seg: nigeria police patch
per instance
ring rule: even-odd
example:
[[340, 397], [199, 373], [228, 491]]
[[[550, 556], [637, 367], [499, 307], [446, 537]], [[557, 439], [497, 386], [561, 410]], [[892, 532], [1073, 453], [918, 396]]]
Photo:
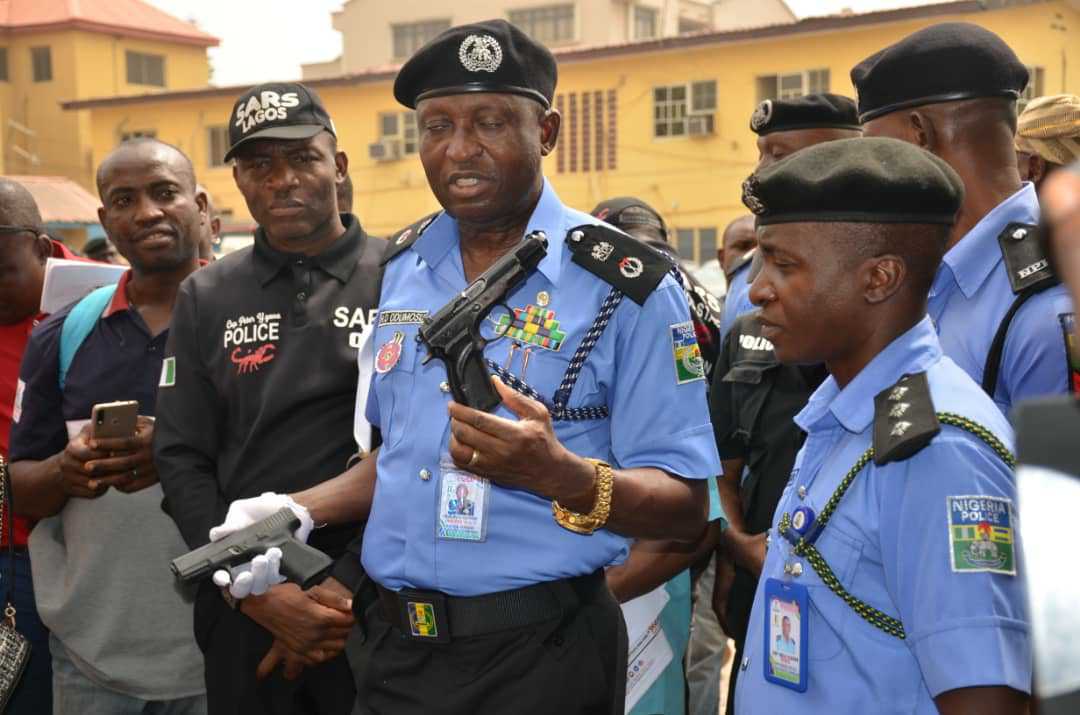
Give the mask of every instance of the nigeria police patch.
[[670, 325], [673, 353], [677, 384], [683, 384], [697, 380], [704, 380], [705, 376], [703, 360], [693, 324], [690, 320], [686, 322]]
[[1016, 576], [1016, 558], [1013, 505], [1011, 499], [978, 495], [947, 496], [947, 507], [951, 564], [953, 572], [964, 573], [989, 572]]

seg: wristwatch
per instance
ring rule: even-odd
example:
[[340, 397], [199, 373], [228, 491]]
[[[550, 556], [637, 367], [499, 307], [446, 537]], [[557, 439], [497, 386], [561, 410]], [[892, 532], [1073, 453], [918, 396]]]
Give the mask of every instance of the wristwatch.
[[552, 505], [554, 519], [562, 527], [578, 534], [590, 535], [605, 525], [610, 515], [614, 476], [614, 471], [610, 465], [602, 461], [594, 459], [586, 459], [595, 466], [595, 480], [596, 498], [591, 511], [587, 514], [576, 513], [561, 506], [557, 501], [553, 500]]

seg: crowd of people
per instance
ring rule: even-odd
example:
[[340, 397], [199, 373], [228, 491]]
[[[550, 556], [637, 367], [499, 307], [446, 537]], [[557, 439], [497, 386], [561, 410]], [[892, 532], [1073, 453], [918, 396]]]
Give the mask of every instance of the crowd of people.
[[[931, 25], [866, 58], [850, 71], [859, 100], [828, 93], [763, 101], [748, 119], [760, 156], [740, 196], [748, 212], [726, 226], [719, 255], [727, 295], [715, 296], [680, 261], [662, 213], [638, 197], [610, 197], [586, 213], [563, 203], [541, 168], [560, 136], [555, 57], [508, 22], [496, 20], [447, 29], [401, 66], [393, 96], [417, 115], [420, 160], [440, 210], [385, 238], [367, 235], [353, 208], [348, 158], [319, 95], [299, 82], [270, 82], [246, 90], [233, 105], [226, 158], [256, 226], [253, 245], [214, 261], [221, 225], [187, 155], [154, 137], [123, 141], [96, 168], [103, 238], [86, 244], [87, 258], [129, 265], [122, 278], [47, 316], [40, 309], [45, 261], [74, 254], [47, 234], [31, 193], [0, 177], [0, 451], [7, 463], [0, 583], [9, 624], [30, 642], [29, 660], [0, 682], [8, 713], [72, 715], [555, 713], [662, 715], [733, 713], [1027, 713], [1033, 702], [1033, 648], [1013, 456], [1015, 404], [1080, 391], [1074, 302], [1080, 289], [1080, 172], [1080, 97], [1038, 97], [1017, 113], [1029, 72], [1001, 38], [973, 24]], [[287, 580], [289, 553], [275, 547], [189, 587], [173, 577], [170, 559], [241, 531], [284, 508], [300, 520], [295, 535], [334, 560], [325, 579], [307, 589]], [[99, 432], [96, 406], [136, 400], [139, 415], [126, 436]], [[462, 332], [451, 355], [432, 336], [445, 306], [460, 303]], [[476, 299], [501, 288], [489, 313]], [[721, 685], [729, 638], [735, 657]]]

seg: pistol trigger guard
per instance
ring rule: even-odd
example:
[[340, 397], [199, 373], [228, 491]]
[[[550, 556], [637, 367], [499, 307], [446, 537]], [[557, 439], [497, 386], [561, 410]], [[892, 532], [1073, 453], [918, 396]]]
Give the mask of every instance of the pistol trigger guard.
[[508, 318], [505, 328], [500, 332], [497, 328], [494, 332], [493, 330], [494, 338], [486, 343], [488, 344], [505, 338], [512, 324], [514, 313], [512, 308], [505, 301], [500, 301], [493, 307], [500, 308], [505, 308]]

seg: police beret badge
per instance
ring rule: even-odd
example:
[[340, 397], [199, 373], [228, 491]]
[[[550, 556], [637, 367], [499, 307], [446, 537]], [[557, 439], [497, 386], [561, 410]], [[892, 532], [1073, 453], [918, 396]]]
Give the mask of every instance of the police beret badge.
[[772, 100], [767, 99], [760, 103], [752, 114], [750, 122], [751, 128], [754, 132], [758, 132], [770, 122], [773, 112], [773, 105]]
[[495, 72], [501, 64], [503, 55], [501, 47], [495, 38], [490, 35], [483, 35], [471, 34], [464, 39], [459, 47], [459, 58], [463, 67], [470, 72], [481, 71], [491, 73]]
[[745, 206], [751, 210], [755, 215], [764, 215], [768, 209], [758, 194], [759, 182], [756, 175], [751, 175], [742, 183], [742, 200]]

